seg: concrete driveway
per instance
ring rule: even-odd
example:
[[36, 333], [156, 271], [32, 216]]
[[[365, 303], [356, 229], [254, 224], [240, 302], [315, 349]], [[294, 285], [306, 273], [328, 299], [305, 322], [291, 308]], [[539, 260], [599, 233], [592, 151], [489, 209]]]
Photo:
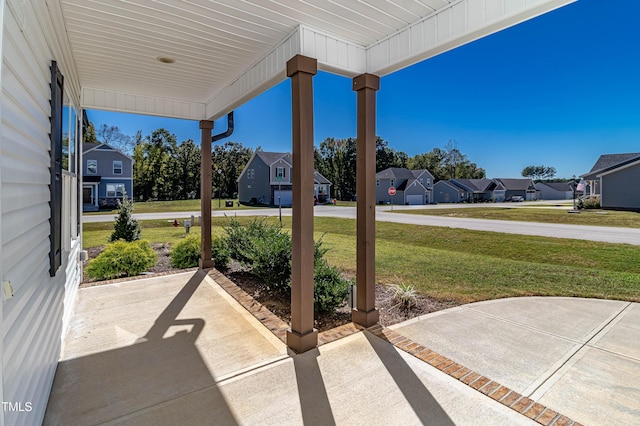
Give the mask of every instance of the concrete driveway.
[[[420, 215], [401, 213], [399, 211], [415, 208], [416, 206], [394, 206], [394, 212], [390, 212], [390, 206], [377, 206], [376, 211], [376, 221], [465, 229], [513, 234], [561, 238], [640, 245], [640, 228], [621, 228], [594, 226], [572, 225], [478, 219]], [[356, 218], [356, 207], [315, 206], [315, 217], [330, 217], [352, 219]], [[278, 216], [279, 212], [277, 208], [266, 208], [264, 209], [255, 209], [216, 211], [212, 213], [212, 217], [233, 216]], [[187, 218], [191, 216], [198, 217], [201, 212], [174, 212], [172, 213], [152, 213], [134, 214], [135, 218], [140, 220], [161, 219], [176, 219]], [[86, 215], [82, 217], [84, 223], [113, 221], [115, 216], [111, 215]], [[282, 209], [283, 216], [291, 216], [291, 208]], [[454, 208], [473, 208], [471, 204], [463, 207], [458, 206]], [[417, 206], [423, 208], [430, 206]], [[512, 206], [513, 202], [506, 205]]]

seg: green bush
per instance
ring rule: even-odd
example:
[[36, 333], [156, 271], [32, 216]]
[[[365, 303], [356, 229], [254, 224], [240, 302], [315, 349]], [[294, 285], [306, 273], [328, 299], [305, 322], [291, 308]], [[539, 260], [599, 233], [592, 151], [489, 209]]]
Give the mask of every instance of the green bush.
[[323, 258], [316, 262], [314, 269], [314, 306], [316, 312], [332, 312], [342, 305], [349, 294], [351, 281], [344, 279], [338, 269], [329, 265]]
[[122, 201], [118, 200], [119, 213], [114, 224], [114, 230], [108, 241], [113, 242], [119, 240], [124, 240], [128, 242], [134, 241], [140, 239], [141, 231], [139, 223], [132, 216], [133, 204], [127, 197], [125, 193]]
[[261, 220], [255, 219], [246, 226], [241, 225], [235, 218], [231, 218], [227, 225], [223, 227], [225, 234], [224, 240], [228, 249], [230, 257], [237, 260], [241, 263], [246, 265], [250, 265], [251, 261], [250, 257], [254, 250], [253, 245], [255, 240], [261, 238], [264, 233], [264, 228], [268, 226], [265, 222], [265, 218]]
[[267, 285], [277, 288], [285, 288], [289, 285], [291, 277], [291, 254], [292, 244], [290, 235], [284, 232], [278, 226], [272, 226], [263, 230], [264, 231], [260, 237], [253, 240], [247, 253], [251, 267], [251, 272], [255, 275], [264, 280]]
[[89, 262], [85, 271], [90, 278], [100, 280], [139, 275], [139, 274], [153, 266], [156, 261], [156, 254], [148, 242], [144, 240], [140, 240], [129, 242], [119, 240], [107, 245], [103, 252], [94, 259]]
[[227, 269], [230, 259], [229, 250], [227, 246], [226, 241], [222, 238], [219, 237], [212, 240], [212, 258], [214, 263], [214, 267], [219, 270], [223, 270]]
[[190, 235], [177, 243], [172, 249], [170, 254], [171, 260], [171, 266], [182, 269], [198, 266], [201, 252], [200, 245], [200, 236]]
[[583, 202], [583, 208], [586, 209], [598, 209], [601, 207], [600, 202], [600, 196], [588, 196]]

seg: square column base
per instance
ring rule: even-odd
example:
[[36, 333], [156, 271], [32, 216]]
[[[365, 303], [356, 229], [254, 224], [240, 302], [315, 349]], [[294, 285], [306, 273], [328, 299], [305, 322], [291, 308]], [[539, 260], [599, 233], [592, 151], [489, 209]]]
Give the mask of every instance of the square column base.
[[379, 321], [379, 312], [376, 308], [368, 312], [360, 311], [355, 308], [352, 312], [352, 322], [368, 328], [378, 323]]
[[287, 330], [287, 346], [291, 349], [298, 353], [302, 353], [317, 347], [318, 339], [318, 331], [314, 327], [313, 331], [307, 333], [303, 335], [291, 330]]
[[199, 268], [202, 269], [209, 269], [214, 267], [214, 263], [212, 259], [207, 260], [201, 259], [199, 261]]

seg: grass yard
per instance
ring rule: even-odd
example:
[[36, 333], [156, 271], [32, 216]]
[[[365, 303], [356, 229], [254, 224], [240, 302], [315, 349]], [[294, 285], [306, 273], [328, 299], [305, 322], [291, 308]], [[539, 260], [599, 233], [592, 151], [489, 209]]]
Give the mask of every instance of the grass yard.
[[591, 210], [584, 210], [579, 213], [569, 213], [565, 210], [546, 208], [542, 206], [535, 206], [535, 208], [523, 207], [506, 208], [502, 207], [486, 207], [451, 209], [453, 208], [410, 210], [402, 210], [401, 213], [454, 217], [517, 221], [523, 221], [581, 225], [640, 228], [640, 213], [634, 212]]
[[[453, 300], [462, 303], [513, 296], [557, 296], [590, 297], [640, 301], [640, 247], [630, 245], [502, 234], [486, 232], [390, 223], [377, 223], [376, 262], [377, 280], [382, 283], [412, 283], [421, 293], [443, 300]], [[316, 239], [322, 238], [329, 251], [326, 255], [327, 260], [354, 277], [356, 252], [355, 233], [355, 219], [315, 218]], [[142, 221], [143, 237], [151, 242], [162, 242], [173, 244], [186, 236], [182, 226], [175, 228], [166, 220]], [[112, 230], [112, 223], [84, 223], [83, 246], [87, 248], [105, 244]], [[226, 218], [213, 218], [213, 235], [221, 234]], [[283, 222], [284, 228], [291, 229], [291, 217], [284, 217]], [[195, 226], [190, 232], [199, 234], [200, 228]], [[253, 218], [237, 218], [248, 222]], [[276, 222], [278, 218], [269, 218], [268, 221]]]

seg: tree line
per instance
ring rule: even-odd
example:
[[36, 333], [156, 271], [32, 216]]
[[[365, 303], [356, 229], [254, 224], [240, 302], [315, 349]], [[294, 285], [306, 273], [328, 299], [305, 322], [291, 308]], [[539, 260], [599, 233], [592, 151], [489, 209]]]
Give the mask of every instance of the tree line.
[[[103, 125], [96, 129], [91, 123], [85, 135], [85, 142], [103, 142], [131, 156], [134, 160], [133, 171], [134, 198], [139, 201], [156, 200], [192, 199], [200, 197], [200, 146], [190, 139], [178, 143], [176, 136], [162, 127], [145, 136], [139, 130], [134, 137], [123, 134], [117, 126]], [[460, 152], [454, 141], [450, 141], [442, 148], [435, 148], [428, 152], [410, 157], [404, 152], [391, 148], [386, 140], [378, 137], [376, 141], [376, 172], [392, 167], [429, 170], [434, 176], [435, 181], [454, 178], [486, 178], [485, 170], [479, 167]], [[340, 200], [350, 200], [355, 195], [356, 167], [356, 138], [343, 139], [327, 138], [314, 151], [314, 164], [316, 169], [332, 183], [332, 196]], [[241, 143], [229, 141], [223, 144], [214, 144], [212, 148], [212, 184], [214, 197], [233, 198], [237, 196], [237, 180], [254, 151]]]
[[[450, 141], [442, 148], [434, 148], [429, 152], [409, 157], [406, 153], [390, 148], [388, 142], [379, 137], [376, 141], [376, 172], [392, 167], [407, 168], [411, 170], [426, 169], [432, 173], [435, 181], [456, 178], [466, 178], [473, 179], [486, 177], [485, 170], [469, 160], [466, 155], [462, 154], [457, 147], [454, 141]], [[343, 139], [327, 138], [315, 150], [315, 168], [332, 183], [333, 196], [340, 200], [350, 200], [355, 194], [356, 168], [356, 139], [352, 138]]]

